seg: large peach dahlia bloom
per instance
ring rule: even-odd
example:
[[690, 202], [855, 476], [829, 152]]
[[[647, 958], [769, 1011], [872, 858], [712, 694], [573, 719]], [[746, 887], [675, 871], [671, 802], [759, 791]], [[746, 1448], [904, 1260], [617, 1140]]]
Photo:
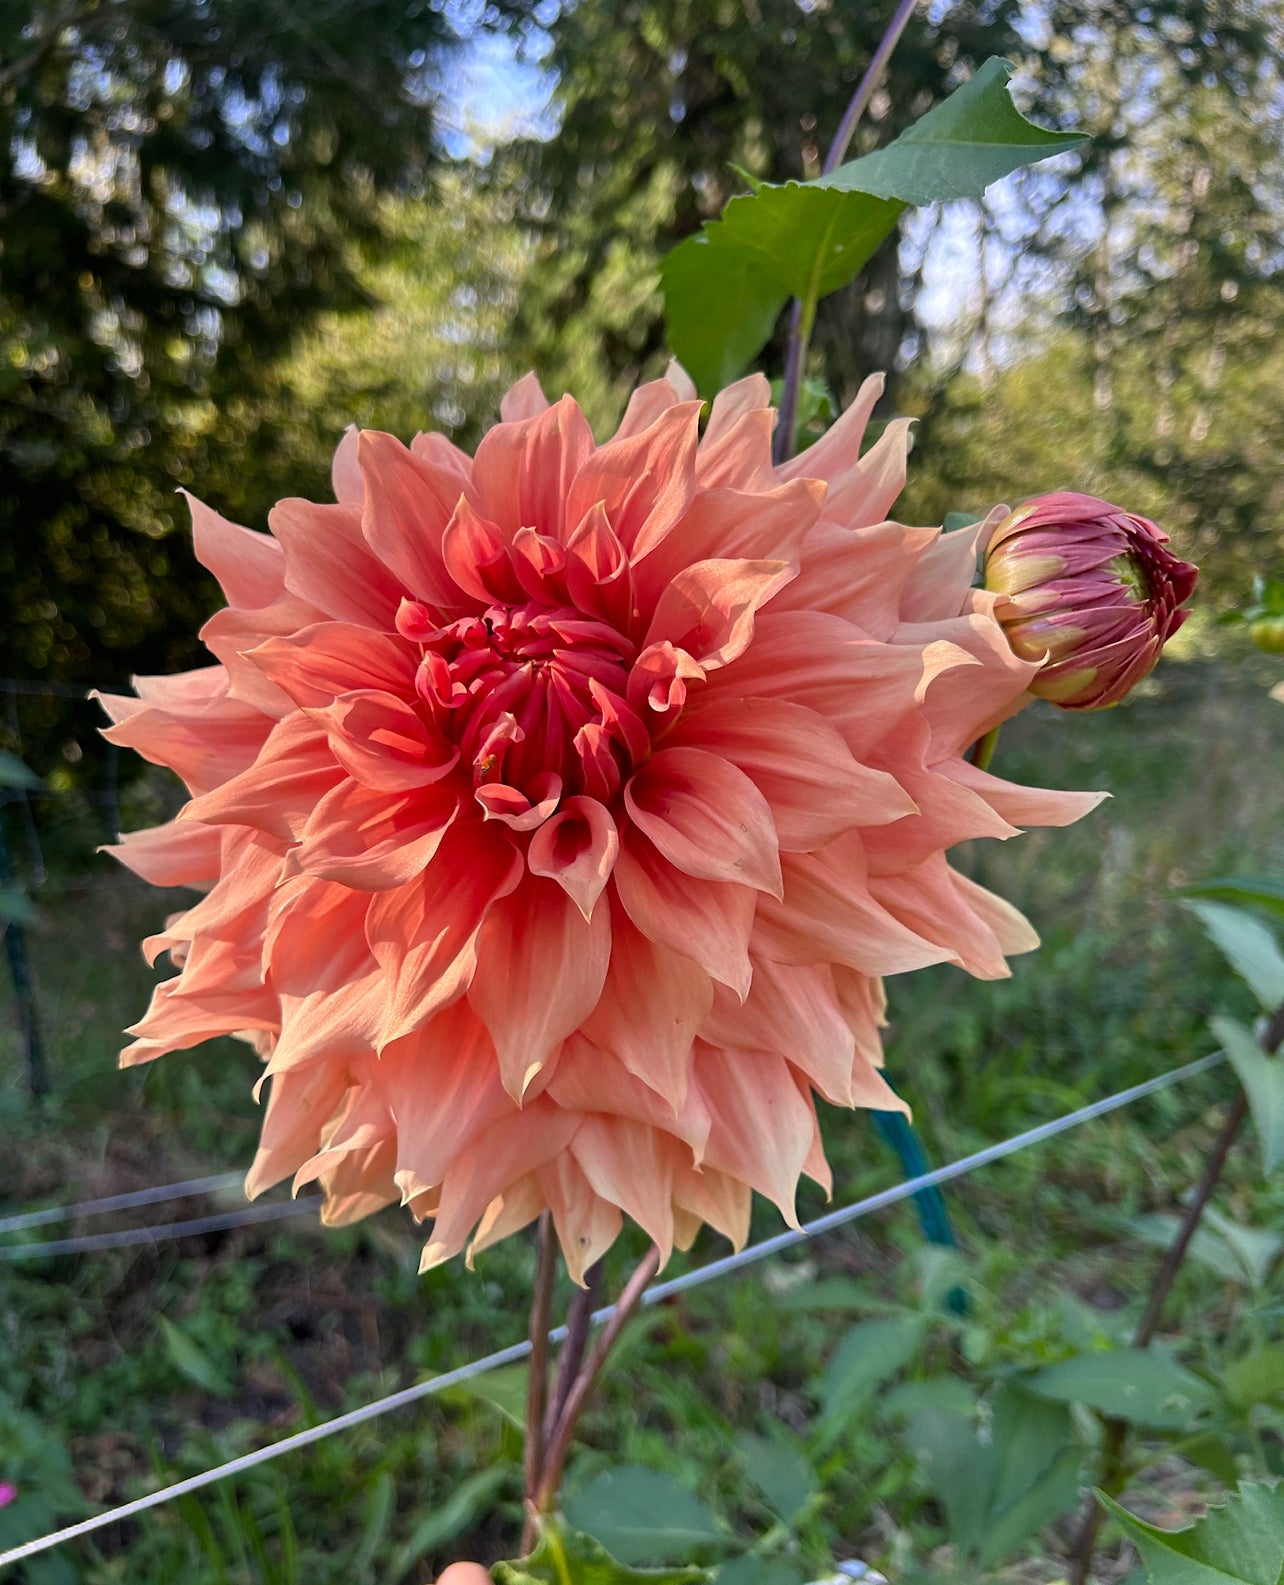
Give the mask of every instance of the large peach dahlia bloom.
[[979, 532], [910, 528], [886, 519], [904, 481], [908, 426], [899, 420], [861, 457], [858, 450], [879, 382], [805, 456], [773, 468], [768, 382], [752, 376], [717, 397], [702, 435], [696, 393], [677, 371], [635, 392], [616, 437], [599, 447], [573, 399], [549, 405], [532, 376], [515, 386], [473, 459], [433, 433], [405, 445], [383, 433], [349, 431], [334, 457], [335, 504], [280, 502], [265, 537], [192, 502], [196, 548], [229, 600], [201, 633], [218, 664], [179, 677], [138, 679], [138, 698], [110, 697], [111, 739], [179, 772], [193, 795], [176, 821], [125, 836], [115, 852], [145, 879], [207, 892], [145, 945], [181, 969], [160, 985], [122, 1060], [131, 1065], [230, 1032], [253, 1040], [271, 1083], [250, 1195], [286, 1177], [322, 1185], [328, 1220], [345, 1223], [397, 1199], [433, 1223], [423, 1265], [486, 1246], [549, 1209], [577, 1280], [631, 1215], [666, 1253], [707, 1222], [742, 1242], [755, 1188], [791, 1218], [801, 1172], [829, 1187], [813, 1096], [846, 1106], [901, 1107], [880, 1075], [881, 977], [944, 961], [991, 978], [1037, 939], [1013, 907], [947, 867], [945, 851], [960, 840], [1073, 821], [1096, 797], [1015, 787], [967, 764], [967, 745], [1024, 704], [1036, 665], [1016, 658], [992, 614], [994, 597], [971, 587]]

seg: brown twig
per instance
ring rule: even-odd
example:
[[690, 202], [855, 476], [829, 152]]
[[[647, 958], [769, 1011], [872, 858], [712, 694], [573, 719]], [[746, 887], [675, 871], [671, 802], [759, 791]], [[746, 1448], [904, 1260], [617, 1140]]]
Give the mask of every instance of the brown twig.
[[536, 1513], [546, 1513], [555, 1502], [563, 1470], [577, 1423], [593, 1388], [611, 1350], [658, 1270], [661, 1252], [654, 1245], [634, 1271], [587, 1358], [570, 1387], [560, 1416], [546, 1445], [541, 1476], [535, 1502]]
[[[1249, 1113], [1249, 1100], [1242, 1087], [1231, 1107], [1192, 1198], [1188, 1202], [1176, 1236], [1158, 1268], [1145, 1311], [1134, 1336], [1134, 1347], [1146, 1348], [1157, 1333], [1163, 1311], [1207, 1205], [1220, 1180], [1227, 1159]], [[1122, 1491], [1128, 1474], [1124, 1452], [1129, 1427], [1126, 1421], [1112, 1417], [1105, 1420], [1097, 1486], [1113, 1497]], [[1088, 1585], [1098, 1538], [1107, 1514], [1091, 1497], [1072, 1551], [1068, 1585]], [[1284, 1004], [1280, 1004], [1259, 1041], [1268, 1057], [1284, 1043]]]

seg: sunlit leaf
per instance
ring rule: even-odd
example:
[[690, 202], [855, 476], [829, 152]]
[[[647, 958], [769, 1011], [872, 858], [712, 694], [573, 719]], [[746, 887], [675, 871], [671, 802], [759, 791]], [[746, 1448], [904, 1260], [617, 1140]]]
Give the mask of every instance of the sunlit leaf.
[[885, 148], [845, 164], [829, 175], [807, 183], [767, 184], [728, 202], [721, 216], [672, 250], [661, 265], [671, 348], [707, 396], [739, 375], [765, 343], [788, 297], [820, 298], [850, 283], [891, 232], [906, 205], [979, 196], [988, 185], [1021, 166], [1076, 147], [1084, 138], [1040, 129], [1019, 115], [1008, 92], [1009, 63], [996, 58], [986, 61], [972, 79]]

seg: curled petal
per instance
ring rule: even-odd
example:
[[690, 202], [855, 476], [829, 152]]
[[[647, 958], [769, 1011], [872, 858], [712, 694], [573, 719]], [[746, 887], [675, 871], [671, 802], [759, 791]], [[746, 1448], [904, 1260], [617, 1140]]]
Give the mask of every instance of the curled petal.
[[459, 760], [458, 750], [429, 728], [415, 709], [390, 693], [364, 689], [342, 695], [326, 707], [308, 712], [326, 732], [332, 754], [349, 775], [369, 788], [394, 793], [407, 792], [441, 780]]
[[555, 880], [573, 900], [585, 918], [589, 918], [609, 878], [619, 851], [618, 831], [609, 812], [598, 801], [578, 795], [564, 801], [557, 813], [547, 820], [534, 835], [528, 849], [527, 860], [531, 873]]

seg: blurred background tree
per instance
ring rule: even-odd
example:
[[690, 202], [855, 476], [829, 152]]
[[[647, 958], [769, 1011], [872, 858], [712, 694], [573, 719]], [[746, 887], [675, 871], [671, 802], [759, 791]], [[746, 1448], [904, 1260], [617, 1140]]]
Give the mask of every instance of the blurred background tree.
[[[860, 8], [830, 0], [451, 1], [351, 0], [15, 0], [0, 12], [0, 641], [0, 675], [76, 686], [202, 662], [194, 631], [217, 597], [188, 552], [180, 483], [242, 521], [258, 523], [278, 495], [324, 491], [328, 452], [347, 421], [403, 433], [436, 426], [471, 444], [508, 380], [534, 366], [553, 395], [572, 388], [599, 426], [613, 420], [630, 385], [666, 360], [657, 260], [753, 175], [777, 180], [815, 175], [833, 127], [889, 16], [891, 0]], [[920, 521], [1073, 482], [1154, 515], [1206, 566], [1216, 600], [1242, 594], [1249, 566], [1281, 556], [1284, 426], [1276, 393], [1284, 362], [1281, 8], [1277, 0], [971, 0], [920, 10], [861, 129], [855, 153], [884, 142], [997, 52], [1017, 61], [1022, 105], [1095, 134], [1087, 155], [1040, 167], [973, 207], [922, 216], [822, 313], [812, 363], [843, 403], [872, 368], [899, 374], [885, 406], [922, 415], [906, 516]], [[23, 701], [24, 748], [40, 770], [94, 749], [92, 708], [58, 699]], [[468, 66], [485, 53], [499, 64], [479, 86]]]
[[[229, 512], [257, 519], [278, 493], [317, 486], [327, 441], [299, 424], [299, 397], [282, 378], [282, 362], [320, 315], [373, 302], [367, 276], [397, 237], [386, 195], [422, 194], [436, 178], [435, 87], [452, 46], [452, 31], [423, 0], [207, 0], [13, 0], [0, 9], [0, 569], [6, 608], [0, 628], [0, 674], [110, 684], [132, 672], [200, 663], [194, 635], [215, 594], [176, 528], [187, 518], [173, 487], [197, 483]], [[34, 759], [46, 758], [68, 707], [51, 703], [35, 730]]]
[[[830, 138], [895, 9], [895, 0], [856, 5], [773, 0], [579, 0], [551, 23], [548, 64], [557, 74], [558, 127], [556, 137], [521, 148], [531, 186], [529, 213], [539, 249], [516, 329], [528, 361], [580, 396], [596, 419], [614, 419], [637, 375], [664, 367], [664, 326], [656, 276], [661, 255], [746, 188], [740, 169], [763, 181], [801, 180], [818, 174]], [[850, 152], [855, 156], [887, 141], [967, 78], [986, 57], [1020, 50], [1018, 0], [969, 0], [949, 8], [925, 8], [905, 32]], [[913, 295], [903, 290], [895, 249], [886, 248], [855, 288], [823, 303], [815, 340], [837, 398], [845, 404], [870, 368], [895, 370], [900, 349], [913, 327]]]

